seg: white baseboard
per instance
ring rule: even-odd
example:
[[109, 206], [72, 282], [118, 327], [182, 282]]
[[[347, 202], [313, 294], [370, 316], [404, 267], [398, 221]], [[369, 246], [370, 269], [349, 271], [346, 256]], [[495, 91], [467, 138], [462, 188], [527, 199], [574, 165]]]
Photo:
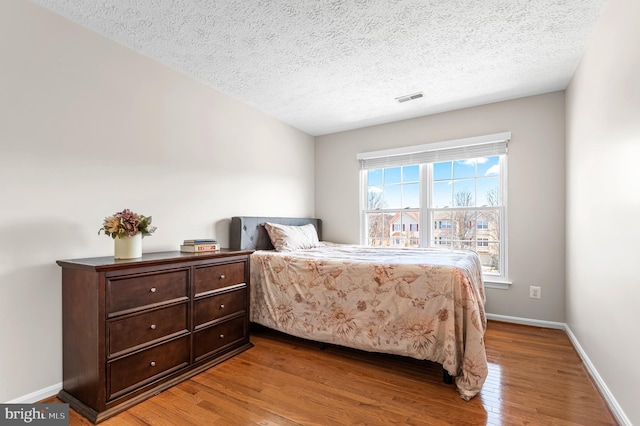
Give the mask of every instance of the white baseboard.
[[547, 328], [561, 329], [564, 330], [566, 329], [566, 324], [564, 323], [541, 320], [508, 316], [502, 315], [486, 313], [487, 319], [498, 321], [520, 324], [540, 327]]
[[37, 402], [55, 395], [62, 389], [62, 382], [55, 384], [31, 393], [27, 395], [22, 396], [7, 402], [10, 403], [35, 403]]
[[567, 324], [565, 330], [568, 336], [582, 360], [586, 368], [592, 377], [616, 419], [622, 426], [632, 426], [632, 424], [622, 409], [602, 378], [599, 374], [580, 344], [576, 337]]
[[555, 322], [517, 317], [508, 316], [486, 313], [487, 319], [498, 321], [549, 328], [561, 329], [565, 331], [575, 349], [578, 353], [585, 367], [603, 396], [607, 405], [621, 426], [632, 426], [632, 424], [622, 409], [602, 378], [599, 374], [580, 344], [576, 337], [566, 323]]

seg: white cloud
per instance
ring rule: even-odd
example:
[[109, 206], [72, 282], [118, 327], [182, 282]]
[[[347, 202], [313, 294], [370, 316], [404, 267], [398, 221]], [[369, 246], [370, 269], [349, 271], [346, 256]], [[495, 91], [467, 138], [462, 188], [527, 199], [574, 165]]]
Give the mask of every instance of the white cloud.
[[500, 169], [499, 163], [491, 167], [486, 171], [485, 176], [494, 175], [499, 175]]
[[479, 157], [481, 158], [468, 159], [463, 161], [464, 164], [468, 166], [471, 166], [475, 164], [483, 164], [487, 162], [489, 158], [485, 157]]

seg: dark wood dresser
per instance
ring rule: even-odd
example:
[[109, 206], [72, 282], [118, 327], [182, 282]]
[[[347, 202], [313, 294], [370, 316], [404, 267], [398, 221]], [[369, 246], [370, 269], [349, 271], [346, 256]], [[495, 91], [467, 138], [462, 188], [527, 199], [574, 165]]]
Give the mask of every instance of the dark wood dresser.
[[249, 251], [223, 249], [218, 252], [202, 253], [161, 252], [144, 254], [140, 259], [122, 260], [106, 257], [56, 261], [62, 268], [63, 364], [63, 388], [57, 396], [95, 424], [142, 401], [251, 347], [249, 336]]

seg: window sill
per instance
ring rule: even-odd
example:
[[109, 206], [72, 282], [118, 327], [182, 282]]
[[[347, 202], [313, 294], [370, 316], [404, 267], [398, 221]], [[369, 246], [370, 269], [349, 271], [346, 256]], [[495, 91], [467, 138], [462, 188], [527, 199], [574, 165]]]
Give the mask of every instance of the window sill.
[[484, 287], [487, 288], [500, 289], [504, 290], [508, 290], [512, 284], [512, 282], [508, 281], [501, 280], [488, 278], [484, 278]]

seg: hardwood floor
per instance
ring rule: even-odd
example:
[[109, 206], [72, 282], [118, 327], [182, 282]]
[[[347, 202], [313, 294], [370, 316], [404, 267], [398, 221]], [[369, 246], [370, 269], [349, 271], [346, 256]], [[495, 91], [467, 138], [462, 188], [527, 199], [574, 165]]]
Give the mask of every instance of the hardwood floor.
[[[399, 357], [367, 353], [334, 346], [320, 350], [319, 345], [263, 329], [256, 330], [252, 335], [253, 348], [106, 421], [102, 425], [376, 425], [615, 425], [616, 421], [589, 376], [565, 333], [561, 330], [547, 329], [490, 321], [485, 337], [490, 371], [481, 394], [468, 402], [461, 399], [453, 386], [442, 383], [442, 368], [438, 364]], [[71, 409], [70, 426], [92, 424]], [[60, 402], [53, 397], [46, 402]]]

